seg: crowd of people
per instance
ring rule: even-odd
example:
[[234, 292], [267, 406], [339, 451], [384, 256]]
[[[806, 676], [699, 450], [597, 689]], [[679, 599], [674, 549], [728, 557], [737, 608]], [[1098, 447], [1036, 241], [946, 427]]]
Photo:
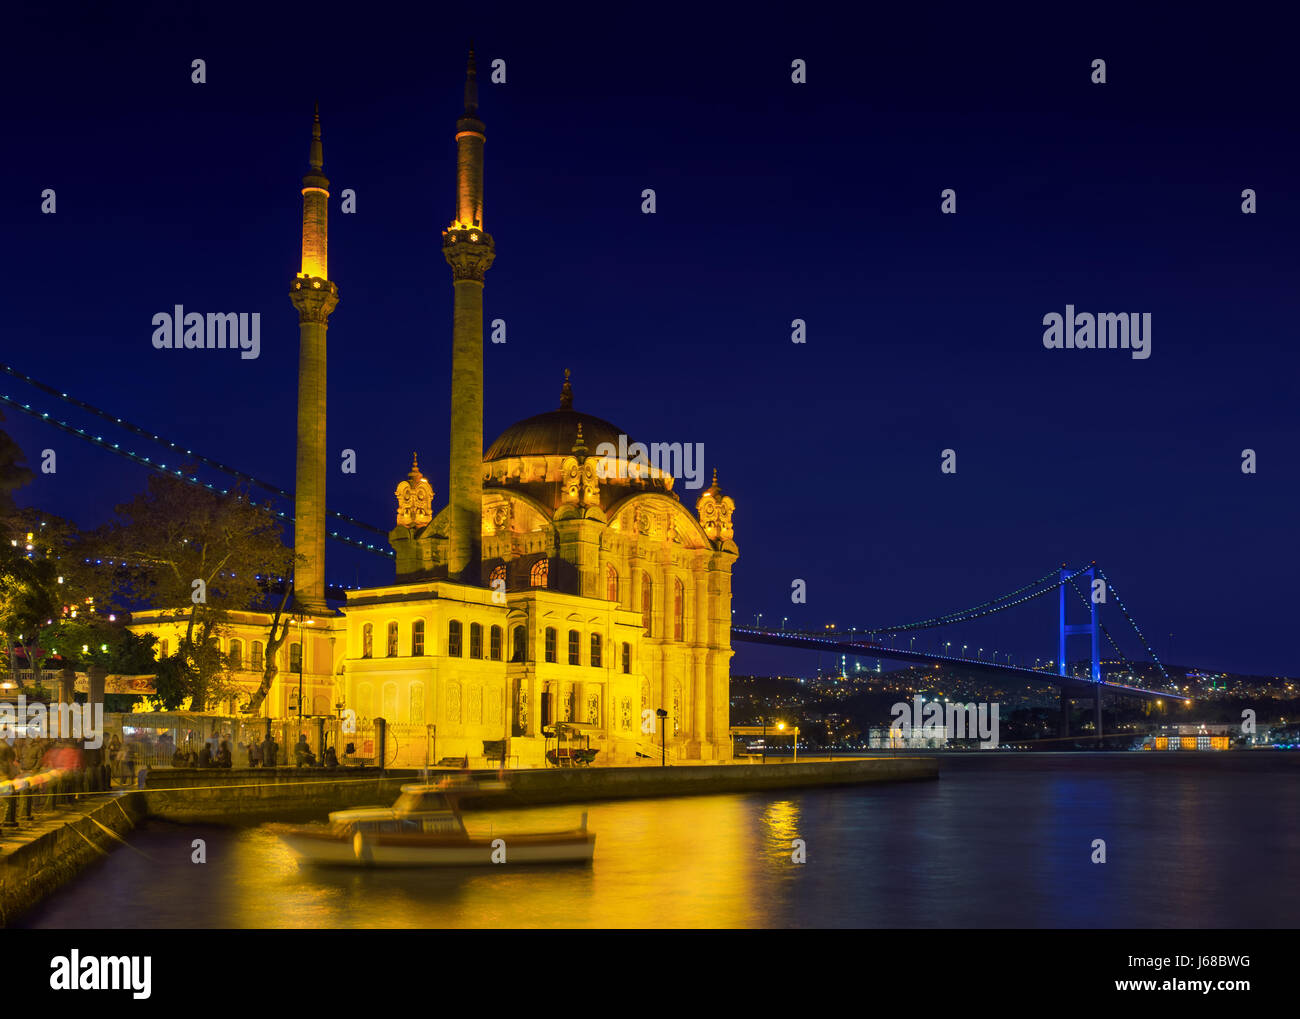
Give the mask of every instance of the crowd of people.
[[[170, 733], [150, 738], [147, 746], [135, 738], [124, 740], [114, 731], [99, 749], [88, 749], [78, 740], [39, 738], [0, 739], [0, 782], [53, 768], [68, 770], [97, 769], [100, 787], [107, 789], [115, 783], [134, 786], [138, 769], [154, 760], [160, 764], [167, 761], [166, 750], [171, 749], [169, 764], [175, 768], [231, 768], [235, 764], [230, 733], [218, 733], [204, 740], [188, 738], [178, 747]], [[336, 747], [328, 745], [319, 761], [305, 735], [300, 733], [288, 756], [293, 760], [282, 760], [280, 744], [269, 733], [260, 742], [254, 739], [236, 744], [245, 754], [249, 768], [273, 768], [282, 763], [286, 766], [338, 768], [339, 762]]]

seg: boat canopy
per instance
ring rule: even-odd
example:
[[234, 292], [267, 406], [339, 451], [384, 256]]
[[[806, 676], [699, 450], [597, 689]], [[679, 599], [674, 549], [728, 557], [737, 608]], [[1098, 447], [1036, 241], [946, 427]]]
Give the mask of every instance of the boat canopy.
[[442, 790], [435, 786], [413, 784], [401, 786], [401, 794], [392, 807], [393, 813], [442, 812], [446, 812], [452, 810]]

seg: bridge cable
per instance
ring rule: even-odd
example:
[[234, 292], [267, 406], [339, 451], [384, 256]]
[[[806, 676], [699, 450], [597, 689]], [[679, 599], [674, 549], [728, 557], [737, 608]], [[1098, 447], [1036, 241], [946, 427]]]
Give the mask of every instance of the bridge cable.
[[[24, 382], [39, 390], [80, 409], [87, 411], [136, 435], [154, 441], [209, 467], [236, 478], [245, 483], [289, 500], [294, 498], [292, 493], [221, 462], [186, 449], [163, 437], [40, 382], [7, 364], [0, 363], [0, 371]], [[348, 524], [385, 537], [388, 533], [380, 528], [350, 516], [326, 509], [327, 514]], [[91, 438], [82, 430], [76, 428], [75, 433], [84, 438]], [[15, 404], [23, 409], [27, 406]]]
[[[197, 477], [185, 475], [182, 471], [154, 463], [151, 459], [121, 448], [68, 423], [41, 412], [4, 394], [0, 394], [0, 401], [22, 412], [85, 440], [106, 450], [163, 475], [181, 480], [188, 484], [225, 496], [232, 494], [229, 489], [218, 489], [214, 485], [200, 481]], [[327, 532], [327, 537], [363, 550], [393, 558], [393, 552], [335, 532]], [[288, 515], [267, 504], [258, 504], [249, 499], [250, 505], [259, 506], [286, 523], [293, 519]]]

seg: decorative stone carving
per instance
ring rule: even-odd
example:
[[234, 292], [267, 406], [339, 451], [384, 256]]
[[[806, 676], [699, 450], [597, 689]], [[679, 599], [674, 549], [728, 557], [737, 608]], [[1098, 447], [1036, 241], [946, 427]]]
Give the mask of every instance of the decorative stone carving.
[[443, 232], [443, 256], [453, 269], [453, 282], [472, 281], [482, 285], [486, 271], [495, 259], [494, 241], [491, 236], [478, 227], [455, 227]]
[[717, 482], [717, 472], [715, 468], [713, 475], [713, 484], [701, 494], [696, 504], [696, 510], [703, 528], [710, 540], [715, 542], [732, 540], [734, 534], [732, 516], [735, 506], [734, 502], [729, 496], [724, 496]]
[[300, 324], [312, 322], [325, 324], [338, 302], [338, 287], [330, 281], [312, 277], [300, 277], [295, 279], [289, 295], [293, 305], [298, 312]]
[[434, 492], [431, 486], [418, 469], [418, 459], [413, 455], [413, 465], [407, 480], [402, 481], [396, 488], [397, 509], [396, 520], [397, 525], [412, 528], [422, 527], [433, 521], [432, 507]]

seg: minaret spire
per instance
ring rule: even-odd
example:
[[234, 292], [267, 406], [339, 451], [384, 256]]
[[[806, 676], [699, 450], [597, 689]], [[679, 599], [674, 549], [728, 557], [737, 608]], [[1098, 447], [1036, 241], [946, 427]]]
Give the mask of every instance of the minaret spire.
[[294, 579], [295, 598], [303, 609], [316, 613], [326, 613], [324, 560], [325, 543], [326, 417], [326, 334], [329, 316], [338, 303], [337, 286], [328, 279], [328, 220], [329, 180], [324, 174], [318, 103], [314, 111], [307, 173], [302, 179], [302, 269], [291, 285], [290, 298], [299, 316], [300, 341], [294, 543], [297, 560]]
[[478, 101], [475, 54], [472, 39], [471, 38], [468, 56], [465, 89], [465, 117], [477, 117]]
[[455, 219], [443, 235], [443, 254], [452, 269], [454, 286], [448, 547], [447, 562], [448, 578], [480, 585], [480, 555], [482, 519], [483, 395], [483, 290], [485, 274], [495, 257], [494, 239], [483, 229], [483, 154], [486, 126], [478, 119], [475, 59], [471, 42], [465, 89], [465, 113], [456, 123], [457, 163], [457, 201]]
[[309, 165], [314, 174], [320, 174], [323, 167], [323, 153], [321, 139], [321, 132], [319, 112], [319, 102], [315, 106], [313, 122], [312, 137], [309, 153]]

